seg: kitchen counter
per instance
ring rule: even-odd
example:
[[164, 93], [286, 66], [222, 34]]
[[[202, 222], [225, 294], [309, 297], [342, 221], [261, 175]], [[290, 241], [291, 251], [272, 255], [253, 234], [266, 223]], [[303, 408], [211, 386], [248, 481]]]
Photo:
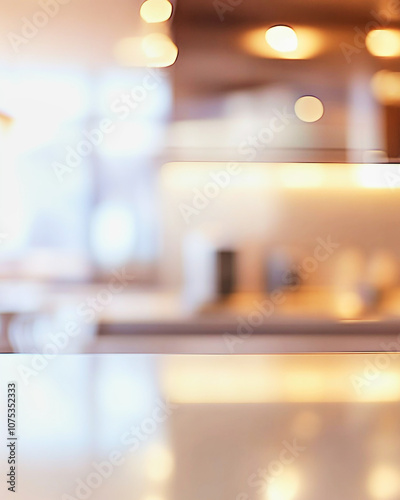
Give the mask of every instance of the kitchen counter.
[[[390, 488], [394, 498], [399, 498], [398, 470], [400, 463], [399, 445], [400, 359], [387, 354], [383, 357], [364, 353], [348, 355], [205, 356], [142, 355], [63, 356], [51, 361], [33, 376], [20, 368], [32, 369], [35, 357], [27, 355], [3, 355], [0, 359], [0, 386], [4, 388], [12, 381], [16, 384], [18, 395], [17, 417], [18, 455], [16, 500], [91, 498], [98, 500], [167, 499], [185, 500], [199, 496], [224, 500], [258, 498], [257, 491], [261, 485], [271, 499], [335, 500], [339, 498], [381, 498], [375, 494]], [[7, 414], [4, 410], [0, 415], [0, 474], [5, 479], [8, 468]]]
[[[6, 300], [2, 300], [1, 307], [3, 314], [38, 316], [46, 317], [50, 323], [49, 331], [59, 331], [69, 319], [97, 334], [75, 348], [71, 345], [72, 352], [132, 352], [194, 352], [227, 353], [349, 351], [384, 351], [389, 342], [399, 343], [400, 317], [396, 310], [400, 293], [396, 290], [381, 304], [380, 310], [373, 309], [363, 312], [356, 297], [345, 297], [337, 303], [337, 296], [320, 289], [306, 289], [300, 293], [275, 296], [275, 300], [260, 294], [237, 294], [222, 302], [206, 306], [196, 312], [186, 309], [181, 294], [171, 291], [151, 289], [125, 289], [119, 293], [105, 294], [105, 285], [73, 285], [67, 286], [3, 283], [0, 292], [7, 290]], [[51, 326], [52, 317], [58, 317], [55, 325]], [[19, 299], [21, 294], [26, 298], [23, 304]], [[31, 352], [31, 345], [24, 351]]]

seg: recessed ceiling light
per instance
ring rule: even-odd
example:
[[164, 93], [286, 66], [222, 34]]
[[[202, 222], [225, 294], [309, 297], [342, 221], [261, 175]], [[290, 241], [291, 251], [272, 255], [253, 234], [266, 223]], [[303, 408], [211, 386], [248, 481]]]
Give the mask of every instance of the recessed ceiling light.
[[319, 120], [323, 115], [324, 111], [324, 107], [321, 101], [317, 97], [311, 96], [303, 96], [296, 101], [295, 108], [295, 113], [298, 118], [302, 121], [309, 123], [315, 122]]
[[[306, 26], [296, 26], [293, 34], [293, 29], [287, 26], [275, 26], [271, 28], [266, 32], [265, 28], [254, 28], [244, 31], [242, 35], [238, 37], [238, 43], [244, 51], [254, 56], [266, 58], [294, 60], [310, 59], [322, 53], [329, 45], [329, 41], [326, 34], [323, 30]], [[288, 34], [286, 43], [278, 41], [284, 32]], [[290, 51], [281, 51], [287, 49]], [[275, 34], [277, 35], [275, 40]]]
[[279, 52], [291, 52], [296, 50], [298, 45], [298, 39], [296, 33], [292, 28], [288, 26], [278, 25], [270, 28], [266, 31], [265, 36], [266, 40], [270, 47]]
[[171, 17], [172, 11], [172, 4], [167, 0], [146, 0], [142, 5], [140, 9], [140, 15], [143, 20], [148, 23], [158, 23], [167, 21]]

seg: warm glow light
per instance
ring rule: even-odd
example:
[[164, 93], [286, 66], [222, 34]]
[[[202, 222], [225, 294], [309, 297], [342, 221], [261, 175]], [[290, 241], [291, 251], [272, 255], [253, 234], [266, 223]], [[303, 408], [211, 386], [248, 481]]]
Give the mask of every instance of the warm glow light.
[[[363, 386], [362, 388], [364, 400], [375, 401], [396, 401], [400, 392], [400, 377], [399, 373], [394, 371], [385, 370], [379, 372], [379, 376], [367, 387]], [[359, 383], [360, 381], [355, 382]]]
[[143, 20], [148, 23], [158, 23], [167, 21], [171, 17], [172, 11], [172, 4], [167, 0], [146, 0], [142, 5], [140, 9], [140, 15]]
[[122, 39], [118, 41], [115, 47], [114, 52], [116, 58], [119, 63], [124, 66], [146, 66], [146, 57], [143, 51], [142, 44], [142, 38], [138, 37], [128, 37]]
[[291, 59], [309, 59], [321, 53], [328, 44], [326, 38], [326, 34], [322, 31], [315, 28], [296, 26], [295, 30], [286, 26], [275, 26], [266, 32], [265, 28], [252, 29], [244, 33], [239, 39], [239, 43], [242, 49], [254, 56], [268, 58]]
[[[210, 181], [210, 174], [223, 168], [229, 168], [231, 164], [227, 164], [215, 162], [199, 162], [195, 164], [188, 162], [166, 163], [161, 173], [161, 181], [164, 187], [168, 190], [183, 190], [192, 189], [205, 184]], [[259, 164], [243, 164], [245, 171], [240, 175], [233, 175], [230, 184], [230, 189], [237, 189], [242, 190], [243, 188], [256, 189], [270, 189], [273, 185], [273, 173]]]
[[299, 474], [293, 469], [285, 468], [282, 473], [278, 475], [268, 484], [266, 492], [266, 500], [291, 500], [295, 498], [298, 492], [299, 488]]
[[[200, 359], [192, 356], [170, 360], [165, 367], [163, 382], [166, 399], [174, 403], [183, 404], [203, 403], [214, 404], [234, 403], [238, 404], [276, 402], [379, 402], [400, 400], [400, 372], [388, 370], [382, 372], [374, 383], [366, 387], [362, 386], [362, 390], [357, 390], [355, 385], [365, 369], [365, 363], [369, 356], [373, 362], [375, 354], [361, 355], [352, 365], [334, 356], [316, 356], [304, 355], [299, 358], [288, 356], [284, 359], [271, 359], [267, 361], [261, 357], [243, 355], [239, 358], [228, 358], [205, 356]], [[277, 377], [277, 372], [283, 375]]]
[[400, 72], [394, 72], [385, 70], [381, 70], [374, 75], [371, 82], [372, 89], [373, 93], [377, 100], [383, 104], [389, 104], [396, 105], [400, 104]]
[[142, 42], [142, 47], [144, 52], [148, 59], [147, 66], [154, 67], [167, 67], [172, 65], [176, 60], [178, 53], [177, 47], [167, 35], [160, 33], [152, 33], [145, 37]]
[[366, 38], [366, 45], [370, 53], [375, 56], [382, 57], [395, 57], [400, 55], [400, 31], [392, 29], [380, 29], [376, 30], [373, 30], [369, 32]]
[[13, 118], [7, 114], [0, 112], [0, 126], [5, 129], [7, 129], [11, 126], [13, 122]]
[[133, 37], [125, 38], [119, 41], [115, 48], [115, 55], [119, 63], [126, 66], [168, 67], [172, 65], [176, 60], [178, 53], [178, 49], [171, 39], [167, 35], [160, 33], [152, 33], [143, 38]]
[[149, 494], [151, 495], [147, 495], [142, 499], [145, 500], [165, 500], [165, 497], [160, 496], [162, 495], [157, 495], [153, 493]]
[[322, 102], [317, 98], [313, 96], [303, 96], [296, 101], [295, 108], [295, 112], [297, 117], [302, 121], [309, 123], [316, 122], [322, 117], [324, 112], [324, 108]]
[[362, 164], [357, 167], [356, 172], [356, 181], [359, 186], [366, 188], [376, 188], [376, 189], [388, 187], [388, 182], [386, 176], [386, 169], [380, 168], [380, 165], [370, 164]]
[[267, 43], [275, 50], [279, 52], [292, 52], [296, 50], [298, 46], [298, 39], [296, 33], [293, 29], [288, 26], [275, 26], [268, 29], [265, 35]]
[[146, 456], [145, 460], [146, 468], [146, 474], [151, 480], [159, 482], [168, 479], [171, 475], [173, 471], [174, 467], [174, 460], [172, 455], [169, 449], [164, 446], [160, 445], [152, 445], [146, 452]]
[[317, 188], [323, 186], [323, 169], [317, 165], [300, 165], [294, 166], [283, 167], [280, 174], [283, 186], [287, 188]]
[[149, 494], [144, 497], [143, 500], [165, 500], [165, 497], [161, 496], [162, 495], [153, 494]]
[[388, 464], [379, 464], [372, 469], [367, 478], [367, 489], [372, 498], [378, 500], [383, 500], [395, 498], [398, 498], [400, 494], [400, 476], [397, 468]]
[[353, 292], [340, 292], [336, 298], [335, 305], [336, 311], [338, 316], [342, 319], [351, 319], [358, 318], [361, 314], [363, 310], [363, 303], [361, 299], [357, 293]]
[[[326, 164], [318, 163], [314, 164], [306, 163], [243, 163], [234, 164], [241, 170], [240, 175], [232, 175], [231, 188], [241, 189], [245, 188], [267, 189], [271, 192], [286, 189], [314, 189], [335, 190], [384, 189], [393, 191], [400, 189], [399, 164]], [[187, 190], [195, 188], [200, 188], [210, 180], [210, 176], [213, 172], [230, 168], [231, 163], [217, 162], [178, 162], [165, 164], [161, 173], [161, 182], [166, 190]]]

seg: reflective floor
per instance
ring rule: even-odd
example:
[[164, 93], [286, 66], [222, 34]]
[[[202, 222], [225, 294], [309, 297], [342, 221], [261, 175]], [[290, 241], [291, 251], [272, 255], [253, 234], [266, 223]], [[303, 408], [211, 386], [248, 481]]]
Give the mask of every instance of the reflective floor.
[[[18, 462], [16, 498], [26, 500], [80, 499], [159, 500], [314, 500], [399, 499], [400, 493], [400, 353], [369, 354], [200, 356], [158, 355], [102, 355], [58, 356], [51, 359], [27, 355], [5, 355], [0, 358], [1, 407], [5, 407], [7, 383], [17, 381], [18, 401], [17, 410]], [[6, 411], [0, 411], [0, 473], [3, 479], [7, 470], [7, 432]], [[1, 498], [6, 491], [4, 478]]]

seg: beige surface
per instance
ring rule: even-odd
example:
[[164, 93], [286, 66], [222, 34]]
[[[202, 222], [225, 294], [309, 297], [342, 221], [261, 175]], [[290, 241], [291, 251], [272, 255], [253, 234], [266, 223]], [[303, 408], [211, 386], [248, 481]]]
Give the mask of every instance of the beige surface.
[[[20, 373], [22, 366], [32, 368], [33, 358], [26, 356], [0, 357], [0, 384], [4, 397], [6, 384], [12, 380], [18, 382], [18, 492], [12, 497], [21, 500], [66, 499], [76, 498], [77, 480], [85, 480], [95, 471], [93, 463], [105, 462], [113, 451], [119, 453], [122, 461], [88, 497], [98, 500], [114, 498], [129, 500], [208, 498], [232, 499], [305, 500], [361, 498], [371, 500], [399, 498], [398, 468], [400, 464], [399, 439], [400, 366], [398, 356], [358, 355], [271, 356], [63, 356], [49, 362], [25, 385]], [[4, 410], [0, 414], [0, 442], [5, 443], [6, 420]], [[0, 446], [0, 474], [4, 479], [6, 447]], [[265, 469], [264, 480], [261, 492], [255, 481]], [[299, 450], [294, 454], [283, 452], [291, 446]], [[132, 432], [141, 437], [134, 443]], [[4, 498], [4, 481], [0, 486]]]

